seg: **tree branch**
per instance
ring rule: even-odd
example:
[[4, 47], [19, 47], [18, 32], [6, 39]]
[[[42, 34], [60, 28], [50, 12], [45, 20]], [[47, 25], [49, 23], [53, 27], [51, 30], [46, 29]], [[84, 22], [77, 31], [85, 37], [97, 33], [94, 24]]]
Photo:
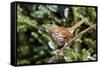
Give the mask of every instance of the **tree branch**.
[[65, 48], [71, 46], [69, 44], [73, 42], [73, 41], [81, 36], [89, 31], [89, 30], [94, 29], [96, 28], [96, 24], [92, 25], [89, 27], [80, 32], [78, 35], [73, 38], [68, 42], [66, 42], [64, 46], [52, 57], [48, 60], [48, 63], [52, 63], [54, 60], [58, 58], [60, 53], [62, 53]]

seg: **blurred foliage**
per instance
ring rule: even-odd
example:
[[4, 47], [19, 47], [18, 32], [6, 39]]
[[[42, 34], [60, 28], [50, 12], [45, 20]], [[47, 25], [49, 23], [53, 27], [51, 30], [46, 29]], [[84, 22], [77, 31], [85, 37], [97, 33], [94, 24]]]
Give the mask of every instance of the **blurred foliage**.
[[[88, 26], [93, 24], [96, 23], [96, 8], [94, 7], [76, 7], [72, 6], [50, 5], [32, 4], [28, 4], [18, 3], [17, 6], [17, 63], [18, 65], [29, 64], [40, 64], [47, 63], [48, 61], [54, 54], [58, 49], [58, 45], [54, 43], [52, 39], [51, 34], [48, 30], [43, 27], [43, 25], [50, 24], [56, 24], [65, 27], [69, 27], [77, 23], [79, 20], [76, 15], [76, 13], [77, 13], [83, 17], [88, 19], [88, 22], [87, 22], [77, 29], [76, 30], [74, 33], [74, 37], [75, 36], [82, 30], [88, 27]], [[67, 48], [64, 51], [57, 60], [54, 61], [54, 63], [63, 62], [83, 61], [97, 60], [96, 59], [96, 54], [97, 56], [96, 47], [96, 30], [92, 30], [90, 31], [80, 38], [75, 40], [71, 45], [71, 47]]]

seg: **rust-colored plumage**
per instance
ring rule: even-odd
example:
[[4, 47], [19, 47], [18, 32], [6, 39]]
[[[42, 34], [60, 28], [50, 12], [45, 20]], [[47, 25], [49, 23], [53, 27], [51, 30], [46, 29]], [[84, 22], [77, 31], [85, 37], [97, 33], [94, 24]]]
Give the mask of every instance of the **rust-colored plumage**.
[[73, 37], [73, 33], [75, 29], [79, 27], [81, 24], [85, 22], [85, 20], [81, 20], [80, 22], [69, 28], [65, 28], [54, 24], [50, 24], [49, 27], [48, 27], [52, 34], [52, 36], [55, 42], [60, 46], [62, 46], [67, 42]]
[[52, 36], [54, 40], [57, 44], [61, 46], [65, 44], [66, 41], [67, 43], [69, 39], [70, 40], [72, 36], [72, 35], [67, 28], [62, 27], [55, 25], [51, 25], [50, 29], [52, 33]]

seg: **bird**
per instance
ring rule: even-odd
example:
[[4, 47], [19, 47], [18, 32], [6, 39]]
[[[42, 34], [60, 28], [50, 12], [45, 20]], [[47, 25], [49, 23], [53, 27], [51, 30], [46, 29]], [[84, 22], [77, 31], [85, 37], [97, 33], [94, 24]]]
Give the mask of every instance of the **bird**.
[[76, 28], [77, 28], [86, 21], [84, 20], [86, 19], [84, 19], [80, 21], [76, 24], [71, 27], [68, 28], [56, 25], [57, 24], [48, 24], [48, 29], [51, 33], [52, 37], [55, 42], [56, 43], [60, 46], [64, 46], [64, 44], [68, 42], [73, 36], [73, 34]]

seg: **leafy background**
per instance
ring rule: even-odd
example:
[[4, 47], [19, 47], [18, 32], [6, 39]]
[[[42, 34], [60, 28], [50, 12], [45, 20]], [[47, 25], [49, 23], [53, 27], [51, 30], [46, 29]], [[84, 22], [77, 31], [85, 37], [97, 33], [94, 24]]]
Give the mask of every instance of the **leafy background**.
[[[17, 63], [18, 65], [29, 64], [42, 64], [47, 63], [50, 58], [55, 54], [58, 49], [58, 45], [54, 43], [54, 42], [51, 37], [51, 33], [47, 32], [49, 31], [42, 26], [45, 26], [47, 24], [56, 24], [60, 26], [66, 27], [70, 27], [77, 23], [79, 20], [76, 15], [76, 13], [77, 13], [84, 18], [87, 18], [88, 22], [87, 22], [75, 30], [74, 35], [75, 36], [81, 31], [86, 28], [90, 26], [91, 25], [96, 23], [96, 8], [94, 7], [82, 7], [76, 6], [78, 7], [73, 6], [69, 6], [55, 5], [37, 4], [31, 4], [17, 3]], [[80, 61], [89, 61], [96, 60], [97, 54], [96, 49], [96, 30], [90, 30], [90, 31], [81, 37], [75, 40], [71, 45], [71, 47], [67, 48], [66, 49], [62, 54], [60, 54], [59, 58], [55, 60], [54, 61], [53, 63], [69, 62]]]

